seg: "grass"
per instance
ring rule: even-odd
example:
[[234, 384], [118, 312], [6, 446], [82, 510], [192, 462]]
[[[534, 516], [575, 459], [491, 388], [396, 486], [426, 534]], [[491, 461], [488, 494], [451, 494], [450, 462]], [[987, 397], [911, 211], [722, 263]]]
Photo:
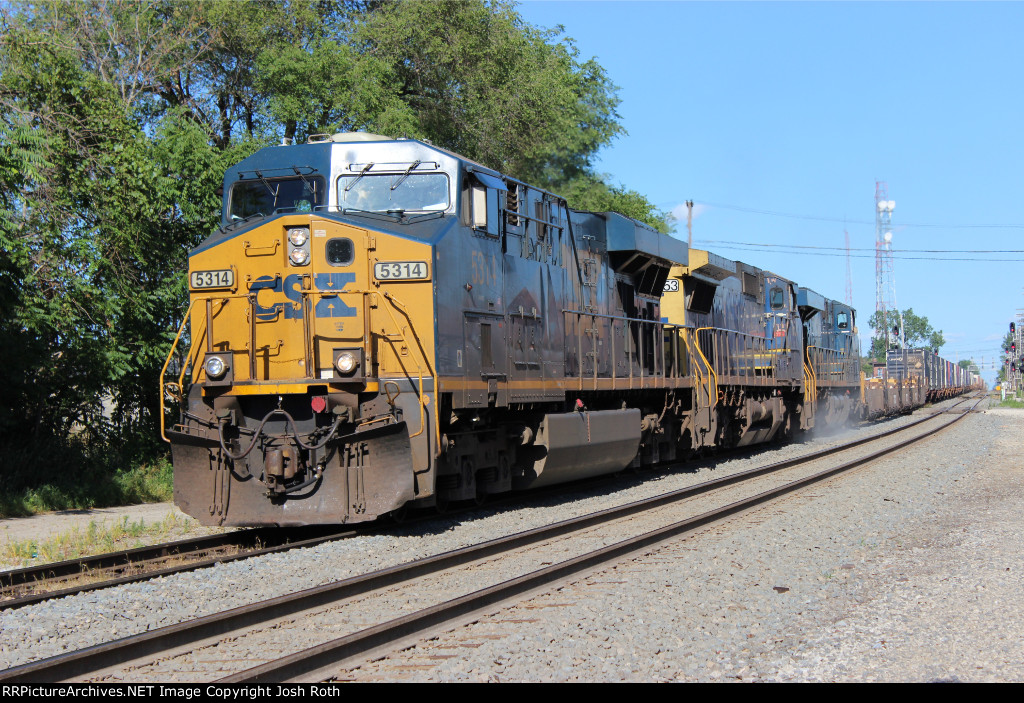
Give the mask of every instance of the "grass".
[[25, 565], [32, 562], [41, 563], [62, 561], [102, 553], [139, 547], [185, 536], [197, 528], [195, 520], [169, 513], [166, 519], [149, 524], [142, 520], [131, 522], [127, 516], [114, 523], [97, 523], [94, 519], [84, 528], [76, 526], [67, 532], [58, 534], [44, 540], [29, 540], [8, 542], [0, 551], [0, 561]]
[[[48, 511], [119, 506], [139, 503], [169, 501], [173, 495], [172, 470], [170, 461], [164, 457], [148, 463], [139, 463], [127, 469], [108, 471], [90, 467], [64, 473], [54, 472], [52, 477], [36, 485], [0, 494], [0, 517], [13, 517], [26, 516]], [[70, 462], [64, 466], [76, 466]]]
[[1024, 409], [1024, 401], [1021, 401], [1010, 398], [1007, 398], [1000, 403], [998, 407], [1002, 407], [1018, 409]]

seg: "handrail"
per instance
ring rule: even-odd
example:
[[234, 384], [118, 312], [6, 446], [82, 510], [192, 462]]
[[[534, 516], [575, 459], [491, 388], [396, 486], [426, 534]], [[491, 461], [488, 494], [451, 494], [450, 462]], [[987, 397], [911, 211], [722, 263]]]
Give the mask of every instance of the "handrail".
[[[417, 361], [416, 365], [419, 376], [419, 394], [418, 403], [420, 411], [420, 429], [415, 433], [409, 436], [410, 440], [423, 433], [425, 429], [425, 412], [423, 384], [423, 369]], [[396, 298], [388, 291], [367, 291], [377, 296], [382, 297], [395, 307], [399, 308], [408, 319], [409, 315], [406, 306]], [[402, 328], [391, 311], [390, 307], [385, 307], [403, 342], [408, 345], [408, 341]], [[426, 364], [433, 380], [435, 392], [437, 388], [436, 376], [429, 369], [429, 359], [422, 348], [417, 335], [416, 340], [425, 364]]]
[[[190, 302], [176, 336], [160, 373], [160, 386], [159, 390], [160, 406], [160, 429], [162, 439], [166, 442], [170, 442], [166, 435], [165, 414], [164, 398], [165, 394], [165, 384], [164, 379], [166, 371], [173, 357], [175, 350], [190, 319], [191, 310], [198, 298]], [[179, 395], [181, 388], [181, 382], [183, 379], [185, 363], [183, 368], [179, 383]]]
[[[160, 422], [161, 436], [164, 441], [171, 442], [166, 435], [166, 427], [164, 397], [165, 391], [165, 375], [186, 327], [190, 321], [193, 308], [197, 302], [224, 301], [237, 298], [252, 298], [247, 294], [233, 294], [201, 297], [195, 297], [190, 302], [176, 336], [160, 373]], [[411, 346], [403, 327], [397, 320], [390, 307], [396, 307], [409, 319], [409, 314], [406, 306], [388, 291], [368, 290], [345, 290], [341, 291], [321, 290], [302, 290], [303, 295], [311, 304], [313, 297], [352, 295], [383, 297], [391, 305], [382, 306], [387, 312], [402, 342]], [[209, 314], [204, 318], [205, 326], [203, 335], [193, 335], [192, 342], [179, 376], [178, 383], [179, 392], [184, 382], [184, 377], [188, 369], [194, 366], [200, 352], [198, 345], [200, 339], [207, 337], [211, 323]], [[415, 438], [424, 432], [426, 425], [424, 398], [424, 368], [417, 362], [419, 386], [420, 429], [409, 438]], [[436, 377], [430, 365], [430, 360], [414, 330], [413, 331], [417, 346], [436, 389]], [[310, 351], [308, 345], [313, 344], [315, 349], [315, 333], [313, 327], [307, 327], [304, 320], [304, 333], [308, 355]], [[312, 314], [312, 304], [302, 312]], [[249, 349], [250, 357], [255, 353], [255, 349]], [[255, 377], [250, 373], [250, 381], [256, 381]], [[306, 364], [307, 374], [310, 364]]]
[[816, 403], [818, 392], [817, 385], [817, 380], [815, 372], [808, 355], [804, 362], [804, 372], [805, 380], [804, 401], [805, 405], [809, 403]]
[[[751, 385], [767, 385], [768, 376], [758, 377], [757, 373], [759, 369], [768, 369], [772, 377], [777, 375], [777, 356], [789, 349], [775, 349], [767, 346], [770, 338], [736, 330], [708, 326], [694, 329], [698, 349], [700, 345], [700, 333], [709, 332], [712, 344], [712, 355], [716, 362], [720, 360], [725, 368], [720, 368], [714, 363], [710, 364], [717, 376], [737, 374], [750, 377]], [[742, 350], [733, 350], [730, 338], [745, 338], [744, 342], [753, 342], [753, 344], [744, 343]], [[719, 346], [724, 343], [727, 348], [724, 353], [719, 354]], [[759, 365], [759, 361], [770, 362], [770, 366], [766, 365]]]
[[858, 359], [849, 355], [848, 351], [810, 345], [807, 348], [807, 357], [815, 371], [816, 377], [819, 383], [824, 379], [831, 385], [837, 383], [850, 384], [859, 382], [860, 374]]
[[684, 342], [691, 357], [699, 358], [700, 362], [693, 365], [697, 368], [699, 381], [702, 388], [706, 386], [707, 390], [709, 409], [713, 409], [717, 404], [718, 396], [718, 384], [717, 373], [714, 367], [708, 360], [701, 349], [696, 335], [699, 331], [713, 328], [694, 329], [690, 328], [682, 328]]
[[[687, 328], [671, 323], [664, 322], [659, 319], [637, 318], [564, 308], [561, 311], [563, 315], [571, 314], [577, 317], [576, 333], [577, 357], [579, 365], [579, 373], [577, 377], [579, 390], [584, 390], [583, 336], [585, 332], [591, 338], [589, 355], [593, 356], [592, 380], [596, 383], [599, 378], [597, 348], [598, 337], [596, 328], [584, 330], [581, 327], [583, 317], [591, 318], [592, 324], [601, 319], [624, 323], [623, 328], [627, 342], [624, 350], [629, 368], [629, 375], [618, 376], [613, 362], [610, 370], [610, 379], [613, 383], [619, 379], [628, 380], [631, 388], [635, 378], [633, 361], [629, 357], [630, 353], [634, 354], [639, 372], [639, 383], [643, 385], [647, 368], [644, 359], [648, 351], [643, 334], [638, 334], [639, 341], [637, 347], [630, 343], [631, 337], [628, 333], [632, 328], [631, 323], [640, 323], [637, 329], [639, 333], [650, 331], [651, 358], [650, 374], [655, 377], [669, 378], [666, 354], [664, 344], [659, 343], [658, 328], [661, 332], [660, 339], [664, 339], [664, 331], [682, 330]], [[616, 358], [615, 349], [615, 335], [613, 330], [610, 339], [610, 359], [614, 362]], [[642, 327], [646, 322], [651, 328]], [[677, 374], [671, 378], [681, 377]]]
[[[400, 310], [409, 320], [410, 327], [414, 327], [406, 305], [389, 292], [370, 289], [339, 290], [335, 291], [331, 290], [310, 289], [301, 291], [303, 295], [310, 298], [314, 296], [327, 297], [338, 297], [346, 295], [358, 295], [362, 297], [372, 294], [376, 298], [384, 298], [391, 306], [382, 306], [387, 312], [402, 342], [408, 345], [410, 344], [401, 324], [397, 320], [391, 310], [392, 306]], [[424, 401], [424, 390], [423, 386], [424, 369], [417, 361], [416, 366], [419, 379], [419, 389], [420, 429], [408, 438], [413, 439], [424, 432], [426, 419]], [[413, 334], [416, 340], [416, 346], [420, 351], [420, 355], [427, 367], [427, 373], [433, 379], [435, 391], [437, 387], [436, 375], [430, 365], [430, 361], [414, 329]], [[314, 347], [316, 342], [311, 342]], [[312, 327], [309, 332], [313, 332]]]
[[565, 308], [560, 312], [621, 321], [648, 323], [661, 326], [668, 329], [692, 329], [678, 324], [663, 322], [657, 319], [637, 318], [632, 318], [625, 316], [621, 316], [611, 315], [587, 311], [576, 310]]

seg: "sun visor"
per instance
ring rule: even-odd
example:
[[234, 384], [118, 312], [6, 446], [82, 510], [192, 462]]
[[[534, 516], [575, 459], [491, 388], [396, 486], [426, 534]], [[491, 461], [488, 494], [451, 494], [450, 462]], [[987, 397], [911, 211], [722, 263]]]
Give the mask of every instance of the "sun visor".
[[507, 187], [501, 179], [492, 175], [476, 171], [472, 173], [480, 182], [488, 188], [503, 191], [508, 191]]
[[664, 260], [676, 264], [686, 265], [688, 261], [688, 249], [685, 243], [670, 236], [662, 234], [646, 225], [630, 219], [616, 213], [604, 213], [607, 223], [607, 240], [609, 252], [634, 252], [648, 258]]
[[799, 308], [805, 308], [823, 312], [825, 308], [825, 300], [823, 296], [808, 288], [800, 287], [797, 292], [797, 303]]

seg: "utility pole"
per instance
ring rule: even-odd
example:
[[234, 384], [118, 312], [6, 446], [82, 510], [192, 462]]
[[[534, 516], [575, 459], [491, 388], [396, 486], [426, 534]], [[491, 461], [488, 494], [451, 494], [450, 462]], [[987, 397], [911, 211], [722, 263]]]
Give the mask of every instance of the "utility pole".
[[846, 297], [845, 301], [847, 305], [853, 307], [852, 282], [851, 257], [850, 252], [850, 240], [848, 230], [844, 229], [846, 252]]
[[687, 209], [687, 220], [688, 242], [688, 248], [692, 248], [693, 244], [692, 235], [692, 211], [694, 203], [692, 200], [685, 201]]

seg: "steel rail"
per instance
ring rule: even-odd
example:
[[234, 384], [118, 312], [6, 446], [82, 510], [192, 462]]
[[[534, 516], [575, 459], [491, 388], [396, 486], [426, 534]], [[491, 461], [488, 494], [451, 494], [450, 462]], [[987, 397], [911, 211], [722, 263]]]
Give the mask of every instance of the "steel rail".
[[[357, 530], [316, 527], [303, 527], [283, 535], [279, 527], [260, 527], [255, 529], [203, 536], [8, 571], [0, 572], [0, 596], [23, 589], [45, 588], [48, 582], [72, 580], [89, 576], [101, 571], [123, 571], [143, 567], [171, 559], [185, 559], [214, 550], [235, 547], [246, 551], [236, 554], [224, 554], [176, 566], [113, 578], [67, 588], [33, 593], [0, 601], [0, 611], [31, 605], [47, 600], [129, 583], [133, 583], [181, 572], [316, 544], [353, 535]], [[267, 547], [257, 547], [260, 543], [273, 544]], [[325, 532], [314, 537], [295, 538]]]
[[[311, 546], [334, 539], [340, 539], [354, 534], [355, 530], [337, 531], [317, 526], [307, 526], [298, 529], [311, 532], [330, 530], [326, 537], [284, 542], [273, 547], [255, 548], [257, 544], [281, 542], [281, 527], [261, 527], [243, 531], [198, 537], [131, 549], [0, 572], [0, 612], [35, 604], [53, 599], [156, 578], [291, 549]], [[238, 554], [225, 554], [162, 569], [153, 569], [129, 575], [105, 579], [92, 583], [46, 590], [49, 582], [70, 581], [95, 575], [101, 571], [115, 572], [135, 569], [173, 558], [186, 559], [195, 554], [232, 546], [248, 550]], [[915, 425], [922, 419], [865, 440], [870, 441]], [[33, 592], [23, 595], [15, 595], [30, 588]], [[508, 501], [499, 499], [495, 504], [500, 505]], [[544, 491], [531, 494], [536, 496], [548, 493]], [[515, 495], [509, 498], [517, 501], [521, 496]]]
[[[34, 681], [60, 681], [84, 676], [101, 670], [136, 662], [169, 650], [256, 626], [306, 610], [321, 607], [377, 589], [407, 581], [506, 551], [556, 537], [604, 522], [628, 516], [765, 474], [811, 461], [901, 432], [936, 417], [937, 412], [898, 428], [833, 447], [709, 481], [661, 495], [608, 509], [407, 563], [202, 617], [0, 671], [0, 682]], [[931, 434], [927, 433], [906, 442], [916, 441]]]
[[696, 516], [509, 580], [475, 592], [295, 653], [220, 679], [215, 683], [262, 683], [284, 681], [316, 681], [331, 677], [342, 662], [365, 656], [373, 651], [431, 631], [443, 625], [454, 625], [463, 618], [497, 606], [519, 596], [564, 580], [585, 571], [617, 560], [699, 528], [745, 511], [807, 486], [868, 463], [949, 428], [971, 411], [965, 411], [940, 427], [870, 454]]

